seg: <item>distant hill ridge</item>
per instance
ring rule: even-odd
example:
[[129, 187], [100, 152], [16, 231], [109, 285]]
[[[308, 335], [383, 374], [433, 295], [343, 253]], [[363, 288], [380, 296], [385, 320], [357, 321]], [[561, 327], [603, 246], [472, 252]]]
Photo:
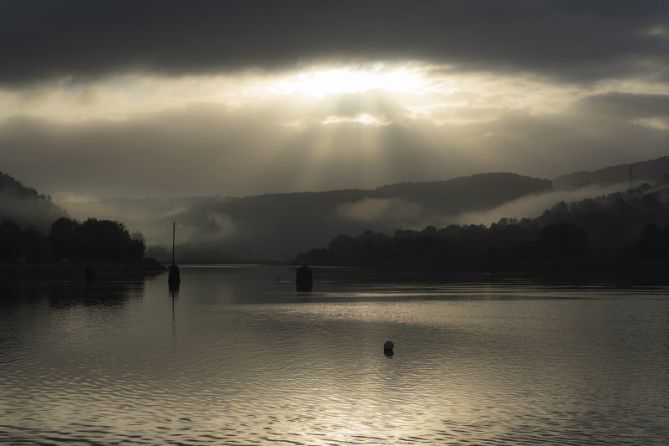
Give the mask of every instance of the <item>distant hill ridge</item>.
[[487, 271], [500, 267], [529, 271], [541, 268], [553, 271], [565, 267], [571, 271], [593, 268], [608, 270], [666, 271], [669, 260], [669, 184], [665, 183], [654, 186], [646, 184], [625, 191], [568, 203], [558, 202], [536, 218], [510, 219], [504, 218], [488, 226], [475, 224], [465, 225], [450, 224], [440, 227], [428, 226], [421, 230], [407, 230], [400, 228], [385, 233], [369, 231], [351, 235], [341, 234], [331, 240], [326, 247], [312, 249], [297, 256], [295, 263], [316, 265], [387, 264], [441, 264], [450, 266], [474, 268]]
[[38, 193], [35, 189], [24, 186], [22, 183], [6, 173], [0, 171], [0, 193], [7, 194], [13, 194], [19, 197], [37, 200], [42, 199], [46, 199], [47, 197]]
[[[259, 195], [234, 199], [224, 199], [198, 203], [176, 216], [196, 238], [217, 231], [223, 235], [218, 246], [225, 251], [241, 257], [261, 258], [266, 257], [284, 257], [325, 242], [342, 232], [358, 232], [365, 229], [386, 230], [397, 227], [414, 227], [457, 215], [462, 212], [484, 210], [527, 195], [550, 190], [552, 184], [549, 180], [533, 178], [510, 173], [488, 173], [442, 181], [394, 184], [373, 189], [354, 189], [317, 192], [303, 192]], [[156, 222], [155, 226], [166, 226], [166, 222]]]
[[[274, 193], [243, 197], [200, 197], [128, 199], [121, 198], [100, 200], [97, 206], [88, 204], [72, 204], [67, 207], [76, 219], [84, 219], [93, 216], [124, 221], [128, 226], [145, 234], [150, 244], [163, 245], [170, 240], [171, 221], [178, 221], [182, 242], [196, 249], [212, 250], [242, 258], [265, 259], [280, 259], [315, 246], [322, 246], [338, 234], [345, 233], [354, 234], [369, 230], [379, 232], [447, 224], [467, 212], [485, 211], [529, 195], [582, 186], [625, 182], [629, 179], [629, 165], [618, 165], [590, 172], [578, 172], [558, 177], [553, 181], [505, 172], [490, 172], [435, 181], [394, 183], [370, 189], [348, 189], [314, 192]], [[11, 218], [24, 227], [33, 226], [43, 231], [56, 219], [66, 213], [49, 199], [8, 175], [0, 172], [0, 218]], [[669, 170], [669, 156], [631, 164], [634, 177], [639, 183], [642, 179], [661, 180]]]
[[47, 230], [53, 221], [60, 217], [65, 215], [65, 211], [53, 203], [50, 197], [40, 194], [34, 189], [23, 185], [22, 183], [6, 173], [0, 172], [0, 220], [9, 219], [24, 227], [33, 227], [39, 230], [43, 231]]
[[666, 180], [669, 173], [669, 156], [665, 156], [656, 159], [612, 166], [607, 167], [593, 171], [584, 171], [576, 172], [558, 177], [553, 180], [553, 185], [554, 189], [572, 189], [594, 185], [607, 185], [629, 181], [630, 179], [636, 183], [646, 180], [655, 181], [662, 181]]
[[[490, 172], [452, 178], [448, 180], [425, 182], [399, 183], [378, 187], [373, 192], [382, 196], [400, 196], [407, 199], [420, 202], [429, 209], [443, 208], [445, 200], [451, 202], [447, 213], [451, 213], [474, 209], [485, 209], [529, 194], [550, 190], [552, 185], [551, 181], [507, 172]], [[468, 203], [463, 200], [464, 194], [471, 194], [474, 202]]]

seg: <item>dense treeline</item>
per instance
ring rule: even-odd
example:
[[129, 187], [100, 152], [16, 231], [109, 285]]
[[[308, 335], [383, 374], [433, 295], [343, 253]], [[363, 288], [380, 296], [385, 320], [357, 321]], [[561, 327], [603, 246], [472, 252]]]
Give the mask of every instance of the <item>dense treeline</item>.
[[560, 202], [535, 219], [503, 219], [489, 226], [479, 225], [452, 225], [439, 229], [430, 226], [420, 231], [410, 230], [397, 230], [392, 236], [368, 231], [357, 237], [339, 235], [330, 242], [327, 248], [311, 250], [298, 256], [297, 263], [325, 264], [398, 262], [397, 263], [431, 262], [455, 265], [504, 265], [654, 262], [669, 260], [669, 190], [666, 186], [658, 188], [643, 185], [638, 188], [624, 192], [568, 204]]
[[137, 260], [143, 256], [145, 249], [144, 242], [140, 235], [132, 236], [122, 223], [108, 220], [100, 220], [91, 218], [81, 223], [65, 217], [60, 217], [51, 226], [49, 234], [43, 235], [33, 228], [23, 228], [9, 219], [4, 219], [0, 224], [0, 262], [44, 262], [64, 260], [102, 261], [121, 260]]

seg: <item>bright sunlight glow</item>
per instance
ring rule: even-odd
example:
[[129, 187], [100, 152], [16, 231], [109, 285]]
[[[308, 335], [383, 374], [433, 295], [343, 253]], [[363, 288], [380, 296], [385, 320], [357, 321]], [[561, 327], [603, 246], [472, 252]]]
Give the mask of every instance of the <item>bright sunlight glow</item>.
[[426, 82], [418, 69], [402, 67], [389, 69], [380, 64], [369, 68], [344, 68], [314, 69], [288, 76], [277, 81], [268, 88], [271, 94], [299, 94], [315, 98], [323, 98], [333, 94], [358, 93], [375, 90], [394, 93], [419, 93], [427, 87]]
[[390, 121], [383, 118], [372, 115], [368, 113], [362, 113], [353, 117], [331, 116], [328, 117], [321, 122], [321, 124], [326, 125], [331, 125], [345, 123], [353, 123], [368, 126], [378, 127], [390, 125]]

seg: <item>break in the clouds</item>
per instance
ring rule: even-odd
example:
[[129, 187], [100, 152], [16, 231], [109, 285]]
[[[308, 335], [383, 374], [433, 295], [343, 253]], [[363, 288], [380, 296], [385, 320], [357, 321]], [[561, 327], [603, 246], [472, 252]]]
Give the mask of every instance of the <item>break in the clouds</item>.
[[43, 191], [64, 196], [126, 195], [131, 196], [206, 194], [243, 195], [264, 192], [374, 186], [389, 182], [431, 180], [485, 171], [511, 171], [550, 178], [571, 171], [664, 155], [669, 149], [669, 5], [664, 1], [336, 1], [25, 1], [0, 3], [0, 168]]

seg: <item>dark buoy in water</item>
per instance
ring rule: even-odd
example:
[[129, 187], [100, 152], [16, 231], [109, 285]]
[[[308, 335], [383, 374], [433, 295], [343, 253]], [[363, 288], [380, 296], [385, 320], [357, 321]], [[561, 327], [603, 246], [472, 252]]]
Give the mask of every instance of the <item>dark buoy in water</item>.
[[393, 356], [394, 352], [394, 344], [392, 341], [388, 340], [387, 339], [384, 343], [384, 354], [387, 356]]
[[86, 283], [91, 283], [95, 281], [95, 270], [91, 267], [87, 265], [84, 268], [84, 279]]
[[297, 291], [306, 292], [312, 291], [313, 287], [313, 275], [311, 269], [307, 266], [302, 266], [297, 269], [296, 276], [296, 285]]
[[173, 232], [172, 255], [172, 263], [169, 268], [168, 277], [168, 284], [170, 291], [178, 291], [180, 284], [180, 272], [178, 267], [175, 262], [175, 224], [173, 221]]

